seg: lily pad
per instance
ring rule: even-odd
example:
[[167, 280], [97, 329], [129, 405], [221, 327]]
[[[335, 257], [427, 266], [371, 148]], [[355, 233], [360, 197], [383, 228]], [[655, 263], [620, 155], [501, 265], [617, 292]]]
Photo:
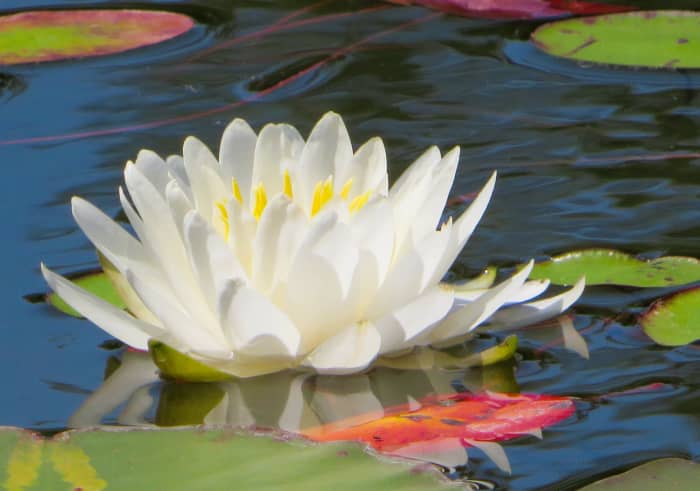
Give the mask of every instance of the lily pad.
[[0, 17], [0, 65], [7, 65], [53, 61], [65, 59], [107, 55], [154, 44], [173, 38], [191, 29], [194, 25], [193, 19], [185, 15], [161, 11], [135, 10], [62, 10], [42, 11], [38, 10], [19, 13]]
[[[98, 270], [76, 275], [70, 278], [74, 283], [106, 301], [120, 308], [126, 308], [126, 305], [107, 276], [103, 272]], [[58, 295], [54, 291], [46, 295], [46, 301], [64, 313], [77, 317], [83, 317], [69, 305]]]
[[11, 428], [0, 429], [0, 480], [7, 488], [27, 491], [52, 489], [115, 490], [144, 489], [183, 490], [203, 489], [215, 491], [226, 490], [345, 490], [363, 489], [368, 491], [395, 490], [432, 490], [452, 487], [434, 467], [422, 465], [419, 469], [404, 459], [380, 460], [369, 455], [357, 444], [340, 443], [319, 445], [313, 444], [282, 432], [262, 436], [248, 432], [192, 429], [175, 431], [157, 430], [112, 429], [62, 433], [51, 439], [44, 439], [35, 434]]
[[669, 296], [655, 302], [646, 313], [642, 315], [640, 321], [643, 329], [653, 340], [659, 344], [670, 346], [678, 346], [687, 344], [700, 339], [700, 299], [700, 287], [695, 287]]
[[590, 485], [584, 487], [579, 491], [654, 491], [677, 490], [687, 490], [696, 489], [700, 478], [700, 465], [688, 460], [676, 458], [665, 458], [648, 462], [623, 473], [603, 479]]
[[630, 12], [563, 20], [546, 24], [533, 31], [531, 38], [535, 45], [548, 54], [583, 62], [632, 67], [644, 67], [661, 69], [686, 68], [700, 68], [700, 12], [662, 10], [656, 11]]
[[651, 260], [643, 260], [617, 250], [607, 249], [588, 249], [565, 253], [535, 265], [530, 276], [531, 279], [549, 279], [552, 283], [560, 285], [571, 285], [584, 274], [586, 278], [586, 285], [619, 285], [641, 287], [662, 287], [687, 284], [700, 280], [700, 261], [690, 257], [672, 256], [662, 257]]

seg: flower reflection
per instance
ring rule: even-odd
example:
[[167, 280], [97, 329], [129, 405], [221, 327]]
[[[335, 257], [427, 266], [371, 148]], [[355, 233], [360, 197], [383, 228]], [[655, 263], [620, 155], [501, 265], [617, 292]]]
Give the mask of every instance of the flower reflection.
[[[169, 426], [201, 424], [219, 426], [270, 428], [308, 435], [332, 432], [364, 424], [395, 413], [398, 406], [412, 411], [426, 410], [423, 401], [465, 392], [479, 393], [486, 389], [499, 392], [517, 392], [518, 388], [513, 375], [513, 364], [503, 363], [477, 370], [446, 371], [397, 370], [389, 368], [378, 368], [368, 373], [341, 377], [288, 371], [252, 378], [212, 383], [184, 383], [160, 381], [155, 367], [148, 354], [126, 351], [119, 366], [96, 392], [86, 399], [69, 421], [71, 427], [93, 426], [113, 419], [109, 416], [120, 407], [116, 420], [119, 424]], [[390, 453], [436, 463], [452, 469], [467, 462], [466, 444], [479, 447], [503, 469], [509, 470], [506, 455], [497, 443], [468, 441], [458, 438], [442, 438], [438, 441], [414, 442]]]

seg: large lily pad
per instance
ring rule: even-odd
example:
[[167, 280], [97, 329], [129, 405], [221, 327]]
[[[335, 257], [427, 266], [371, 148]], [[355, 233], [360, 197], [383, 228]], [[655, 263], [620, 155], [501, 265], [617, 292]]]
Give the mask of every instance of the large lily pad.
[[656, 491], [697, 489], [700, 478], [700, 466], [696, 463], [684, 459], [674, 458], [665, 458], [651, 461], [618, 475], [612, 476], [584, 487], [579, 491]]
[[696, 340], [700, 339], [700, 292], [700, 286], [680, 292], [659, 300], [653, 304], [650, 308], [641, 318], [641, 324], [645, 332], [657, 343], [669, 346], [678, 346], [687, 344]]
[[584, 62], [637, 67], [662, 68], [700, 68], [700, 12], [674, 11], [657, 11], [632, 12], [563, 20], [546, 24], [535, 30], [532, 35], [532, 41], [542, 50], [552, 55]]
[[138, 10], [58, 10], [54, 11], [29, 11], [0, 17], [0, 65], [43, 62], [74, 58], [107, 55], [161, 42], [179, 35], [191, 29], [195, 23], [189, 16], [169, 12]]
[[435, 490], [449, 487], [449, 483], [432, 467], [420, 466], [421, 472], [410, 472], [416, 465], [404, 460], [379, 460], [369, 455], [358, 445], [345, 443], [325, 445], [312, 444], [283, 433], [266, 436], [223, 430], [204, 431], [197, 429], [170, 431], [123, 430], [74, 432], [63, 433], [49, 440], [21, 430], [7, 428], [0, 431], [0, 481], [9, 489], [23, 490], [76, 489], [95, 491], [106, 489], [123, 490], [149, 489], [178, 490], [286, 490], [322, 491], [329, 490]]
[[585, 249], [587, 250], [574, 251], [555, 256], [551, 260], [536, 264], [530, 276], [533, 279], [549, 279], [553, 284], [564, 285], [574, 284], [578, 278], [585, 274], [587, 285], [620, 285], [640, 287], [662, 287], [687, 284], [700, 280], [700, 261], [692, 257], [670, 256], [649, 260], [644, 260], [616, 250], [608, 249]]

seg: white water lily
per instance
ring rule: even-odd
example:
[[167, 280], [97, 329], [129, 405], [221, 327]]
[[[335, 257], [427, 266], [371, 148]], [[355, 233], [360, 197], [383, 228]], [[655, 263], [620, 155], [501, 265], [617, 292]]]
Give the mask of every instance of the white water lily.
[[121, 203], [138, 240], [88, 202], [76, 197], [72, 201], [73, 216], [84, 232], [116, 271], [112, 276], [130, 311], [117, 309], [42, 266], [47, 283], [76, 310], [110, 334], [136, 349], [147, 349], [151, 337], [214, 368], [241, 378], [302, 366], [323, 373], [352, 373], [366, 369], [377, 357], [394, 356], [416, 346], [443, 345], [460, 340], [488, 321], [514, 326], [539, 321], [564, 311], [581, 294], [583, 282], [558, 297], [522, 304], [546, 290], [547, 281], [527, 281], [532, 263], [493, 288], [464, 289], [440, 283], [474, 230], [493, 194], [495, 172], [461, 217], [440, 224], [459, 161], [458, 146], [443, 156], [432, 146], [388, 189], [386, 153], [381, 138], [371, 139], [354, 152], [341, 117], [329, 112], [317, 123], [306, 142], [292, 125], [268, 124], [256, 135], [246, 122], [237, 118], [224, 130], [218, 159], [195, 137], [185, 139], [183, 155], [163, 159], [147, 149], [140, 152], [135, 162], [127, 163], [124, 175], [129, 197], [120, 189]]

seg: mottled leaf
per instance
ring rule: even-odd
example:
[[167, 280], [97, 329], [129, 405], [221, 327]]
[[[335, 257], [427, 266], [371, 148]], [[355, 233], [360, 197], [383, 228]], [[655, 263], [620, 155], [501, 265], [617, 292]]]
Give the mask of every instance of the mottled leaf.
[[581, 491], [649, 491], [692, 490], [697, 488], [700, 481], [700, 465], [689, 460], [677, 458], [665, 458], [651, 461], [622, 473], [614, 476], [608, 477], [579, 489]]
[[643, 329], [658, 344], [673, 346], [684, 345], [700, 339], [700, 291], [700, 287], [695, 287], [669, 296], [655, 302], [641, 317], [640, 321]]
[[79, 58], [112, 54], [165, 41], [192, 29], [194, 22], [190, 17], [180, 14], [159, 11], [137, 10], [48, 10], [46, 11], [29, 11], [0, 17], [0, 65], [54, 61], [70, 58]]
[[685, 284], [700, 280], [700, 261], [690, 257], [669, 256], [650, 260], [643, 260], [619, 251], [608, 249], [588, 249], [565, 253], [554, 257], [550, 260], [536, 264], [530, 276], [531, 279], [549, 279], [553, 284], [566, 285], [573, 284], [579, 277], [586, 275], [586, 285], [610, 284], [643, 287], [662, 287]]
[[543, 25], [533, 32], [532, 41], [542, 50], [552, 55], [584, 62], [636, 67], [665, 68], [700, 68], [700, 51], [697, 47], [700, 42], [700, 12], [682, 11], [646, 11], [644, 12], [632, 12], [563, 20]]

